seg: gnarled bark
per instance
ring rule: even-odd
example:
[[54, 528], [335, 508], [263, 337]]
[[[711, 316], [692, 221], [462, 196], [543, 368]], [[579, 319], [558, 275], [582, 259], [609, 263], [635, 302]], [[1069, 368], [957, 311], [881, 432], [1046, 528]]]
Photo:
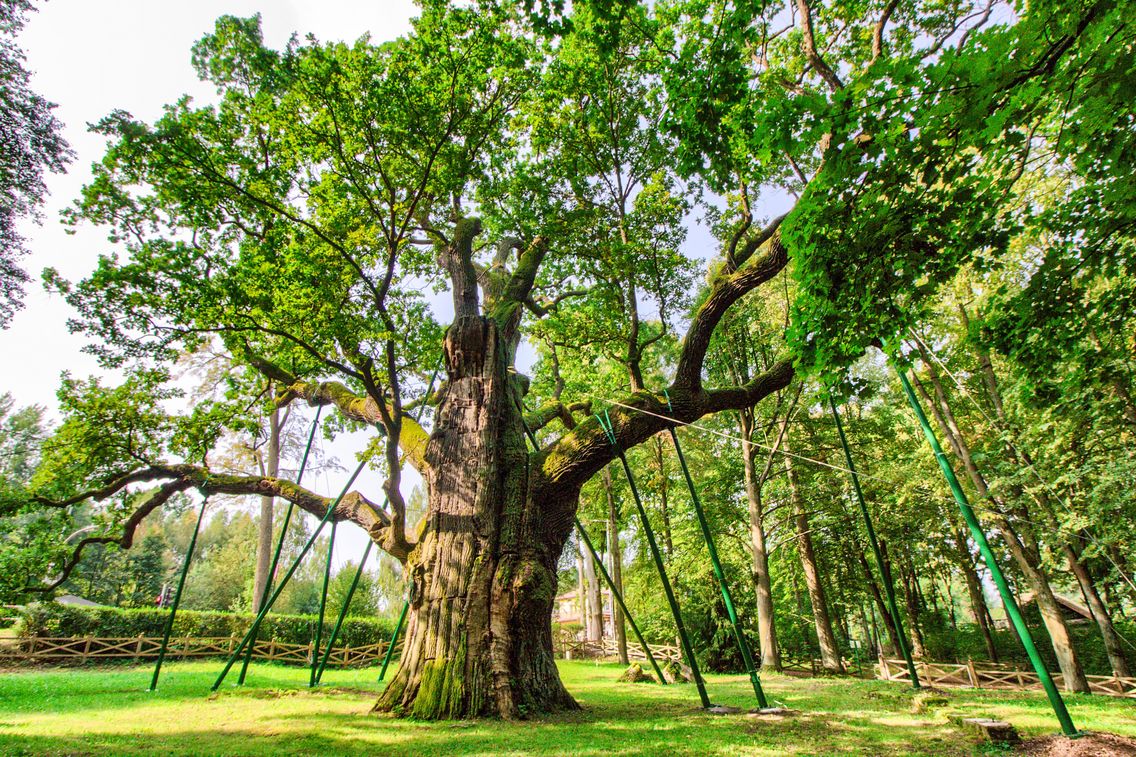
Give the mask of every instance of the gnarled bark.
[[427, 448], [429, 508], [423, 536], [406, 561], [413, 588], [405, 646], [399, 669], [375, 709], [402, 712], [425, 719], [495, 716], [513, 719], [522, 715], [577, 707], [559, 680], [552, 653], [551, 613], [557, 585], [556, 563], [568, 536], [568, 524], [548, 523], [541, 515], [548, 503], [536, 501], [516, 396], [520, 383], [509, 375], [510, 348], [494, 320], [468, 315], [458, 319], [448, 333], [445, 346], [449, 380]]

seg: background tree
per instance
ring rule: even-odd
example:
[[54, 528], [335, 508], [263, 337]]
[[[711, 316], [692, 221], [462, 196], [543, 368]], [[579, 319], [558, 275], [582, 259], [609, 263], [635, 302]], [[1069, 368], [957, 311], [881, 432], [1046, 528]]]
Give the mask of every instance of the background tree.
[[25, 57], [15, 38], [25, 23], [27, 14], [34, 11], [33, 0], [0, 0], [0, 102], [0, 133], [2, 141], [0, 152], [0, 328], [5, 327], [22, 304], [23, 287], [29, 278], [18, 262], [25, 253], [24, 240], [18, 229], [19, 220], [28, 217], [37, 218], [37, 208], [47, 193], [44, 177], [45, 172], [62, 172], [72, 156], [72, 151], [61, 135], [62, 125], [52, 112], [55, 106], [30, 88], [30, 74], [25, 68]]

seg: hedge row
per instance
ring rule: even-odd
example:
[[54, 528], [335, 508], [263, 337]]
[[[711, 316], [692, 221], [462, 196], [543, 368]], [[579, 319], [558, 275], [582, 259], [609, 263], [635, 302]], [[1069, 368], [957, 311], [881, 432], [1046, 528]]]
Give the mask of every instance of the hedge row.
[[[23, 612], [17, 632], [24, 637], [116, 637], [161, 636], [169, 614], [169, 609], [139, 609], [66, 606], [54, 603], [37, 603], [28, 606]], [[255, 618], [252, 614], [178, 610], [172, 632], [175, 637], [214, 637], [243, 636]], [[316, 615], [275, 615], [270, 613], [262, 623], [258, 637], [283, 643], [306, 644], [312, 639], [317, 619]], [[388, 640], [393, 630], [393, 621], [378, 618], [348, 617], [342, 627], [337, 645], [361, 646]], [[334, 614], [324, 622], [325, 640], [330, 632], [335, 619]]]

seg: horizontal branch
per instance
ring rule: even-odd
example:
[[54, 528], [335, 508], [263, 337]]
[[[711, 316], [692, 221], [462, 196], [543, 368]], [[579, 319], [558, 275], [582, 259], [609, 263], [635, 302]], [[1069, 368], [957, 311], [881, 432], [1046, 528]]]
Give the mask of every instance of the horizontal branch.
[[[380, 428], [384, 427], [381, 409], [373, 397], [357, 395], [341, 382], [331, 381], [323, 382], [300, 380], [284, 369], [266, 360], [249, 355], [246, 359], [262, 374], [286, 387], [280, 399], [286, 403], [298, 398], [304, 400], [313, 406], [333, 406], [346, 418]], [[399, 445], [406, 458], [418, 472], [424, 474], [429, 469], [424, 454], [429, 435], [407, 412], [409, 408], [404, 408], [400, 418]]]
[[[116, 544], [125, 549], [131, 548], [136, 530], [143, 520], [177, 493], [196, 488], [205, 497], [217, 494], [241, 496], [246, 495], [277, 497], [288, 501], [305, 511], [322, 519], [336, 500], [315, 493], [293, 482], [273, 477], [215, 474], [202, 467], [187, 465], [160, 465], [118, 479], [105, 486], [87, 491], [89, 498], [102, 500], [120, 491], [127, 485], [126, 478], [136, 481], [166, 479], [162, 484], [141, 496], [135, 510], [123, 523], [120, 536], [103, 535], [87, 537], [79, 542], [58, 577], [48, 584], [27, 589], [39, 592], [52, 590], [64, 582], [78, 564], [85, 549], [94, 544]], [[332, 519], [338, 522], [349, 521], [363, 528], [379, 546], [400, 561], [405, 561], [413, 546], [398, 529], [391, 529], [392, 519], [389, 513], [360, 493], [352, 491], [345, 495], [335, 507]], [[74, 498], [58, 502], [37, 496], [36, 501], [55, 507], [62, 507], [64, 502], [76, 503]]]
[[524, 415], [525, 422], [529, 429], [534, 432], [543, 428], [558, 418], [568, 430], [574, 429], [577, 423], [572, 413], [590, 414], [592, 402], [587, 401], [568, 404], [555, 400], [544, 403], [539, 409]]

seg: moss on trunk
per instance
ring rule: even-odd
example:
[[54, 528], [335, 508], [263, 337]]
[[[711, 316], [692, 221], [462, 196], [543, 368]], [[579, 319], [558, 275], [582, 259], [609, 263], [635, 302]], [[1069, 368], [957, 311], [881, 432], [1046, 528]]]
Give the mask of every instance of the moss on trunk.
[[[551, 615], [557, 586], [556, 564], [568, 535], [568, 525], [545, 516], [550, 504], [535, 498], [530, 463], [516, 400], [522, 386], [507, 370], [512, 350], [503, 343], [493, 320], [471, 317], [458, 319], [447, 335], [446, 351], [449, 379], [427, 448], [429, 505], [421, 538], [406, 563], [413, 584], [410, 616], [400, 668], [375, 708], [430, 720], [485, 716], [511, 718], [578, 707], [559, 680], [552, 653]], [[573, 511], [559, 502], [555, 510]]]

